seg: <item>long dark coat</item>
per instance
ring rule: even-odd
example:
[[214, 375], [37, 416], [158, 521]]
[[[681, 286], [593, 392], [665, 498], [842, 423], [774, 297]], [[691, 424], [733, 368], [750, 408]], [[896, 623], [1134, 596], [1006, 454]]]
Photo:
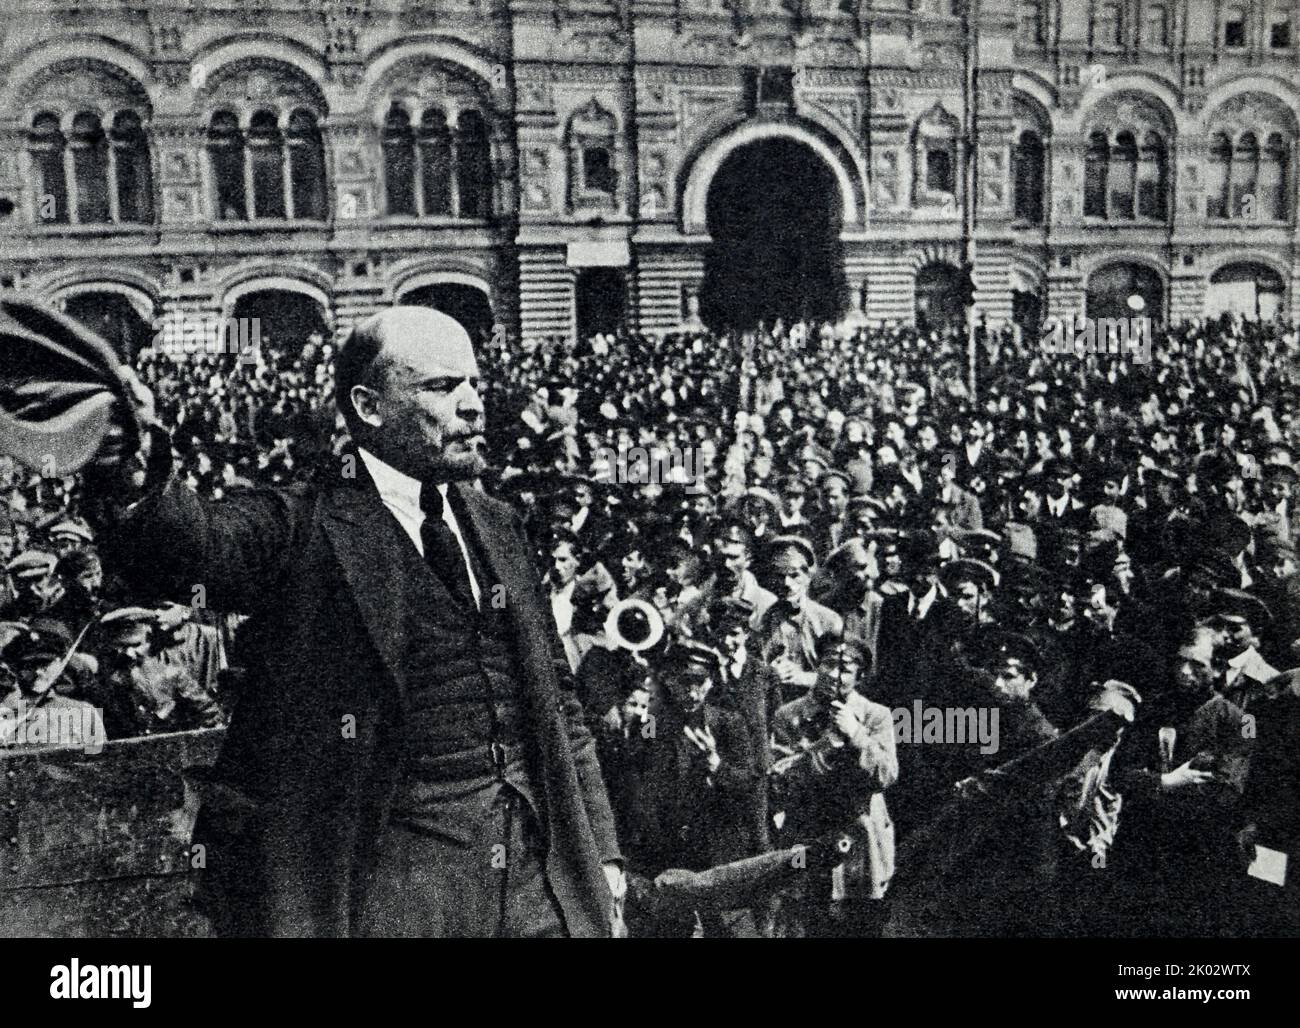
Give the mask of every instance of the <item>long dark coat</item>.
[[[114, 533], [111, 559], [140, 583], [186, 604], [200, 594], [213, 609], [251, 614], [246, 662], [249, 669], [221, 754], [208, 779], [194, 837], [206, 868], [199, 899], [222, 933], [267, 936], [349, 936], [355, 929], [363, 889], [398, 783], [393, 728], [404, 714], [407, 691], [402, 664], [405, 640], [415, 629], [421, 584], [401, 549], [414, 546], [381, 501], [360, 460], [350, 453], [339, 476], [293, 491], [258, 490], [207, 503], [173, 481], [143, 501]], [[467, 529], [495, 582], [483, 583], [483, 602], [504, 601], [514, 632], [522, 678], [520, 693], [530, 734], [527, 757], [549, 839], [546, 872], [572, 936], [608, 936], [612, 899], [600, 863], [619, 857], [611, 812], [596, 757], [516, 512], [466, 485], [456, 485], [468, 515]]]

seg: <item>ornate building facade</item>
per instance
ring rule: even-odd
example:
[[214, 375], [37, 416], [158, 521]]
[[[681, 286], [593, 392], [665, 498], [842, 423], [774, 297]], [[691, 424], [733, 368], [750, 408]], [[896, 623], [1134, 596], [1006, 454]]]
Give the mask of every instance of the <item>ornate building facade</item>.
[[307, 297], [331, 330], [405, 297], [471, 311], [527, 336], [605, 328], [611, 312], [644, 332], [696, 323], [716, 224], [710, 200], [733, 155], [747, 148], [794, 145], [818, 163], [827, 194], [810, 197], [806, 182], [754, 199], [769, 205], [824, 203], [834, 219], [846, 317], [882, 324], [940, 312], [964, 263], [972, 266], [977, 308], [989, 321], [1094, 312], [1123, 301], [1176, 320], [1234, 308], [1289, 312], [1300, 294], [1296, 142], [1300, 127], [1300, 0], [299, 0], [18, 0], [0, 18], [0, 287], [32, 291], [72, 306], [111, 299], [154, 328], [169, 315], [228, 316], [243, 297], [271, 291]]

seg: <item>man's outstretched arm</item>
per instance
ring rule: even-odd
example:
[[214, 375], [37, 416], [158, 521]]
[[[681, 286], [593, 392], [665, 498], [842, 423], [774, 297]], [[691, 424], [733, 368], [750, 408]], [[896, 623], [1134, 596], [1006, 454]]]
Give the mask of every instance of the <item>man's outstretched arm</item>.
[[141, 420], [148, 427], [136, 452], [122, 451], [120, 434], [111, 434], [87, 476], [88, 512], [97, 524], [102, 547], [112, 566], [139, 589], [189, 606], [197, 601], [212, 608], [249, 613], [257, 610], [267, 601], [269, 583], [278, 579], [286, 566], [293, 521], [289, 494], [268, 490], [239, 493], [223, 501], [204, 501], [173, 475], [170, 438], [154, 419], [151, 394], [132, 377], [132, 387], [139, 399]]

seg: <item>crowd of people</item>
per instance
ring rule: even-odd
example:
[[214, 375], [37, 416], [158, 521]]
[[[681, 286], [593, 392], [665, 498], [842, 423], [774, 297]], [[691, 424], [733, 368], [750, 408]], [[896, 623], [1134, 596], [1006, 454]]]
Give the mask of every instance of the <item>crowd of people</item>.
[[[914, 330], [772, 325], [752, 334], [689, 333], [519, 342], [480, 351], [493, 473], [481, 485], [523, 513], [562, 650], [596, 741], [632, 886], [627, 918], [634, 934], [813, 936], [1295, 933], [1299, 888], [1275, 856], [1300, 850], [1300, 521], [1295, 514], [1300, 418], [1300, 340], [1286, 324], [1222, 320], [1160, 330], [1143, 364], [1125, 355], [1051, 353], [1017, 329], [978, 332], [972, 393], [964, 338]], [[82, 734], [116, 739], [220, 725], [239, 699], [241, 612], [211, 609], [199, 586], [189, 607], [129, 594], [99, 558], [77, 478], [48, 478], [1, 464], [0, 674], [7, 676], [3, 743], [43, 744], [41, 709], [81, 709]], [[254, 361], [141, 352], [135, 364], [171, 434], [177, 472], [204, 495], [295, 483], [344, 452], [333, 400], [332, 346], [319, 340], [297, 350], [264, 345]], [[728, 910], [708, 901], [655, 911], [652, 884], [667, 871], [704, 871], [791, 846], [805, 872]]]

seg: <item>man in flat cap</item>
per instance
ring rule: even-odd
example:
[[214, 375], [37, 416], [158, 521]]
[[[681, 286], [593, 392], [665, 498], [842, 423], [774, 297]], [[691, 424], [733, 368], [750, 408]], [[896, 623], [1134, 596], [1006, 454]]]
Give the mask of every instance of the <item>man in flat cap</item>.
[[28, 550], [18, 554], [5, 567], [14, 587], [14, 598], [5, 616], [23, 619], [37, 616], [51, 609], [62, 596], [63, 588], [55, 573], [57, 559], [54, 554], [38, 550]]
[[992, 596], [997, 579], [997, 572], [985, 562], [971, 558], [961, 558], [940, 565], [939, 577], [947, 596], [947, 602], [941, 606], [943, 627], [968, 629], [993, 622]]
[[1259, 653], [1260, 634], [1268, 628], [1273, 617], [1263, 602], [1246, 590], [1225, 587], [1212, 596], [1209, 622], [1220, 634], [1218, 653], [1226, 663], [1223, 684], [1223, 694], [1240, 709], [1246, 712], [1262, 694], [1264, 685], [1280, 673]]
[[769, 744], [772, 720], [781, 702], [781, 683], [775, 672], [751, 651], [753, 608], [745, 599], [723, 597], [714, 601], [709, 608], [707, 639], [723, 656], [724, 672], [721, 685], [712, 693], [712, 702], [721, 708], [739, 713], [745, 720], [761, 778], [754, 792], [754, 812], [755, 840], [762, 851], [770, 848], [766, 777], [771, 761]]
[[742, 520], [723, 520], [714, 531], [710, 551], [714, 574], [703, 590], [711, 601], [729, 599], [745, 601], [752, 613], [752, 627], [756, 627], [777, 598], [774, 593], [760, 585], [751, 568], [755, 545], [753, 533]]
[[102, 613], [103, 603], [104, 574], [101, 562], [94, 550], [79, 547], [66, 553], [57, 561], [56, 572], [63, 589], [61, 597], [49, 610], [50, 616], [63, 622], [75, 636]]
[[1043, 477], [1045, 484], [1045, 493], [1040, 517], [1044, 525], [1060, 528], [1067, 528], [1083, 531], [1088, 525], [1088, 508], [1075, 495], [1075, 477], [1078, 471], [1068, 459], [1054, 458], [1044, 464]]
[[208, 847], [203, 902], [222, 934], [266, 936], [610, 936], [622, 880], [618, 846], [595, 752], [518, 514], [473, 487], [486, 468], [480, 371], [468, 334], [454, 318], [425, 308], [398, 305], [360, 321], [340, 348], [335, 367], [337, 404], [354, 442], [317, 481], [298, 491], [244, 490], [219, 503], [204, 502], [169, 475], [165, 437], [132, 462], [103, 455], [108, 471], [119, 470], [107, 498], [138, 496], [136, 505], [113, 512], [112, 560], [140, 585], [185, 603], [200, 582], [213, 609], [250, 615], [245, 663], [251, 671], [206, 790], [194, 838]]
[[782, 532], [802, 531], [810, 522], [804, 510], [808, 491], [806, 483], [796, 475], [789, 475], [781, 486], [781, 509], [778, 515], [778, 523]]
[[158, 613], [152, 609], [134, 606], [115, 609], [100, 618], [88, 643], [100, 663], [99, 678], [90, 695], [105, 710], [105, 721], [111, 738], [115, 739], [222, 726], [224, 719], [215, 698], [184, 668], [163, 664], [152, 652], [153, 635]]
[[80, 519], [65, 518], [54, 523], [46, 531], [46, 535], [56, 556], [60, 557], [74, 549], [91, 545], [94, 540], [93, 531]]
[[[651, 878], [670, 868], [701, 870], [759, 853], [753, 817], [759, 772], [744, 716], [709, 703], [710, 692], [723, 680], [723, 657], [711, 646], [692, 640], [679, 640], [670, 648], [656, 668], [664, 703], [653, 713], [653, 730], [647, 743], [648, 762], [631, 818], [636, 824], [625, 843], [630, 870]], [[746, 911], [733, 915], [701, 914], [704, 935], [756, 935], [752, 914]], [[671, 918], [650, 925], [629, 924], [633, 934], [679, 937], [692, 935], [693, 921]]]
[[984, 529], [984, 519], [979, 498], [959, 485], [957, 481], [959, 462], [957, 453], [945, 452], [934, 470], [936, 480], [932, 498], [936, 506], [940, 504], [951, 511], [949, 520], [955, 528], [970, 531]]
[[1237, 841], [1238, 805], [1244, 786], [1253, 738], [1243, 730], [1246, 715], [1220, 692], [1224, 664], [1216, 653], [1217, 633], [1206, 625], [1193, 625], [1177, 633], [1170, 678], [1142, 689], [1143, 701], [1135, 723], [1126, 730], [1112, 763], [1111, 776], [1124, 800], [1114, 852], [1114, 874], [1122, 877], [1130, 924], [1140, 924], [1145, 933], [1174, 936], [1218, 936], [1230, 929], [1237, 914], [1234, 884], [1242, 872]]
[[868, 937], [878, 934], [883, 921], [883, 900], [894, 870], [894, 827], [883, 794], [899, 778], [895, 731], [890, 709], [866, 698], [858, 688], [866, 667], [866, 651], [858, 639], [840, 636], [826, 641], [811, 692], [779, 708], [774, 721], [775, 750], [782, 757], [773, 768], [773, 808], [783, 813], [782, 836], [796, 839], [843, 831], [853, 840], [849, 859], [828, 876], [819, 876], [806, 883], [800, 907], [805, 930], [812, 937]]
[[843, 619], [833, 611], [812, 599], [808, 594], [816, 562], [812, 544], [802, 537], [786, 535], [774, 538], [768, 546], [767, 555], [770, 577], [778, 598], [761, 620], [758, 629], [760, 652], [764, 660], [769, 662], [782, 682], [784, 698], [792, 699], [811, 686], [816, 679], [821, 640], [827, 636], [843, 635]]
[[848, 513], [852, 478], [843, 470], [832, 469], [823, 474], [818, 484], [820, 509], [813, 525], [814, 542], [821, 557], [845, 542], [851, 531]]
[[35, 618], [29, 626], [20, 626], [0, 651], [0, 662], [13, 672], [18, 686], [13, 693], [0, 699], [0, 747], [52, 746], [81, 748], [88, 752], [98, 752], [107, 737], [100, 713], [92, 704], [66, 695], [57, 687], [64, 680], [69, 658], [74, 649], [74, 639], [62, 623], [45, 618]]
[[1254, 591], [1274, 615], [1271, 625], [1262, 632], [1262, 651], [1268, 661], [1285, 667], [1295, 664], [1300, 655], [1292, 651], [1292, 646], [1300, 637], [1300, 561], [1295, 546], [1288, 540], [1273, 539], [1257, 540], [1255, 562], [1252, 574], [1255, 581]]

